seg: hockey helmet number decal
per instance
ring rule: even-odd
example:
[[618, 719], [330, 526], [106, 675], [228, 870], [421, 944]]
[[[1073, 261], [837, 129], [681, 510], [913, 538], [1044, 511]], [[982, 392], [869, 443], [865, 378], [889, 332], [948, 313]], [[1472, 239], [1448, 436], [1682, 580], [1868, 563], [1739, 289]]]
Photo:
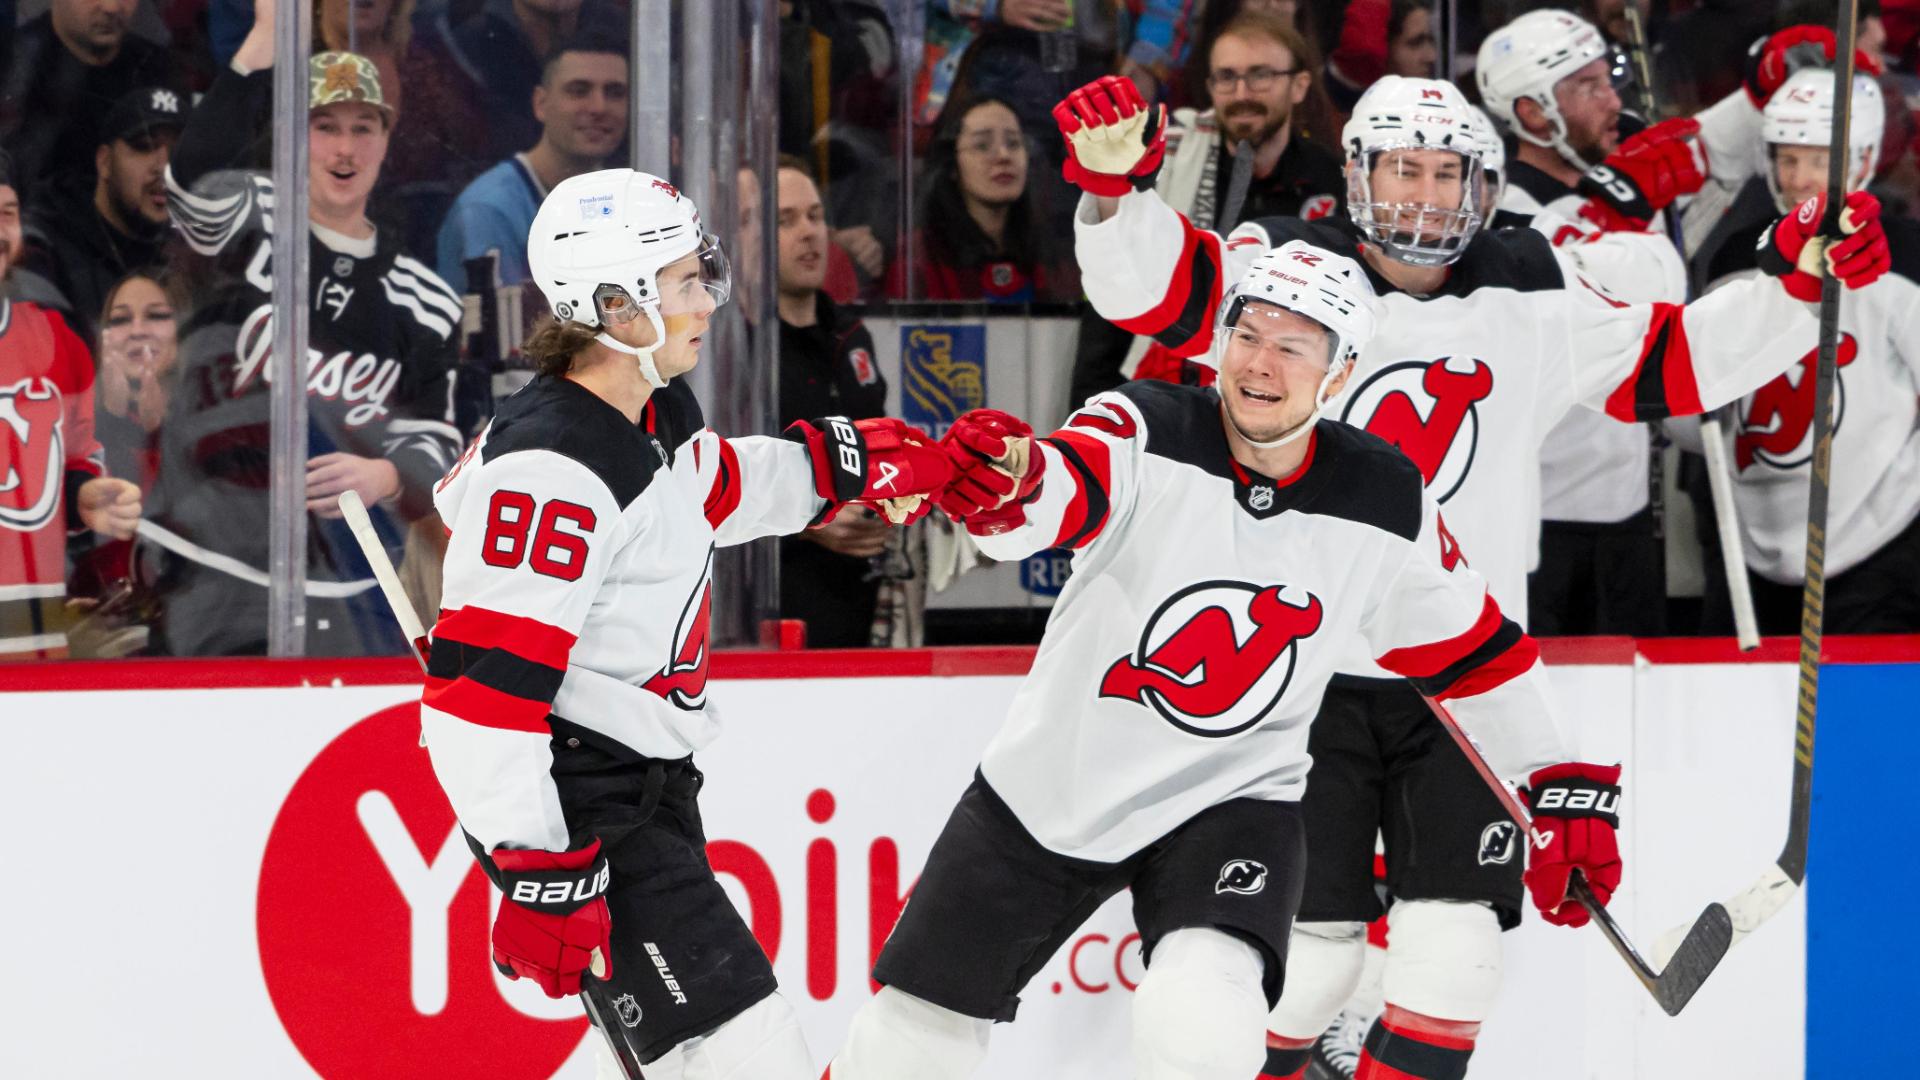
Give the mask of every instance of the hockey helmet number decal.
[[1282, 586], [1261, 587], [1237, 581], [1209, 581], [1183, 589], [1163, 603], [1148, 621], [1134, 654], [1115, 660], [1102, 679], [1099, 696], [1130, 700], [1149, 707], [1174, 726], [1195, 736], [1226, 737], [1246, 730], [1264, 719], [1282, 699], [1296, 664], [1296, 643], [1318, 631], [1323, 615], [1320, 599], [1304, 592], [1305, 602], [1297, 605], [1282, 597]]
[[1436, 500], [1443, 503], [1457, 491], [1470, 472], [1477, 447], [1480, 416], [1476, 405], [1489, 397], [1495, 384], [1492, 369], [1480, 358], [1444, 357], [1429, 361], [1409, 361], [1392, 364], [1370, 375], [1349, 397], [1340, 419], [1392, 442], [1418, 466]]

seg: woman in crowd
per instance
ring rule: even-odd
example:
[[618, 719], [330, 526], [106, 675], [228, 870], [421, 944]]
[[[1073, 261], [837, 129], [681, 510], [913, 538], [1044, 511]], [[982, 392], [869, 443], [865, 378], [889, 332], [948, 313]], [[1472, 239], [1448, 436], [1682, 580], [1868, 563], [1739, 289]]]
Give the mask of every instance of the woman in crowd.
[[1016, 303], [1077, 298], [1079, 290], [1071, 262], [1056, 261], [1041, 223], [1044, 219], [1029, 169], [1029, 147], [1014, 109], [1000, 97], [982, 96], [946, 110], [927, 158], [919, 223], [913, 242], [911, 290], [904, 260], [895, 264], [890, 291], [895, 298]]
[[109, 474], [130, 479], [149, 490], [153, 485], [158, 463], [158, 430], [165, 415], [175, 380], [178, 349], [178, 313], [184, 306], [185, 294], [176, 281], [155, 270], [142, 270], [124, 278], [110, 289], [102, 309], [97, 356], [99, 371], [96, 404], [96, 435], [105, 451]]

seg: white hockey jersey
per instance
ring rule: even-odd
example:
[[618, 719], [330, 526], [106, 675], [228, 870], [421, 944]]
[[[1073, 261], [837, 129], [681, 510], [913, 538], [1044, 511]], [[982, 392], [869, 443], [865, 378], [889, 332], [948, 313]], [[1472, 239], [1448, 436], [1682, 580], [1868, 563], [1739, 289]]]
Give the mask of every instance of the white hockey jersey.
[[[1865, 288], [1847, 292], [1840, 306], [1841, 339], [1836, 374], [1834, 439], [1825, 566], [1828, 577], [1846, 572], [1889, 542], [1920, 516], [1920, 226], [1908, 219], [1888, 218], [1884, 222], [1893, 262], [1893, 270]], [[1740, 401], [1732, 427], [1730, 460], [1745, 559], [1751, 570], [1776, 583], [1803, 583], [1814, 407], [1812, 377], [1818, 354], [1810, 348], [1792, 367]], [[1732, 235], [1714, 263], [1714, 273], [1728, 282], [1759, 273], [1754, 267], [1758, 228]]]
[[440, 616], [435, 626], [420, 716], [433, 767], [463, 827], [480, 846], [564, 850], [586, 839], [570, 836], [551, 776], [550, 740], [563, 734], [627, 755], [675, 760], [700, 750], [718, 735], [718, 720], [706, 697], [713, 548], [801, 530], [823, 509], [803, 446], [766, 437], [723, 439], [706, 427], [691, 390], [678, 380], [652, 395], [638, 426], [590, 391], [564, 378], [540, 377], [502, 403], [493, 421], [436, 489], [436, 506], [450, 529]]
[[[1687, 269], [1666, 233], [1664, 218], [1657, 218], [1649, 232], [1604, 232], [1580, 212], [1587, 197], [1542, 171], [1516, 159], [1509, 166], [1509, 179], [1502, 196], [1498, 223], [1522, 223], [1542, 233], [1591, 282], [1614, 299], [1631, 303], [1684, 303], [1687, 291]], [[1620, 522], [1644, 509], [1649, 503], [1650, 443], [1645, 427], [1616, 424], [1589, 410], [1574, 409], [1549, 431], [1540, 448], [1541, 513], [1545, 520], [1600, 523]], [[1752, 156], [1746, 149], [1759, 134], [1760, 115], [1742, 89], [1698, 115], [1711, 181], [1733, 182], [1750, 174]]]
[[[1785, 370], [1814, 344], [1818, 323], [1809, 305], [1793, 300], [1771, 279], [1740, 282], [1687, 306], [1607, 302], [1580, 281], [1577, 267], [1532, 229], [1483, 231], [1471, 241], [1439, 292], [1424, 297], [1402, 292], [1369, 270], [1386, 314], [1334, 408], [1339, 418], [1386, 438], [1413, 460], [1502, 607], [1524, 623], [1527, 573], [1538, 557], [1539, 448], [1547, 432], [1572, 408], [1583, 405], [1627, 422], [1693, 414], [1732, 400]], [[1153, 334], [1180, 356], [1195, 356], [1209, 349], [1222, 283], [1236, 279], [1256, 256], [1295, 237], [1338, 251], [1356, 251], [1360, 242], [1350, 223], [1268, 219], [1243, 225], [1226, 239], [1194, 228], [1150, 191], [1120, 198], [1117, 215], [1100, 223], [1091, 199], [1083, 200], [1076, 220], [1077, 252], [1087, 293], [1099, 313], [1127, 330]], [[1350, 673], [1382, 675], [1361, 661]]]
[[1074, 572], [1056, 603], [1032, 667], [982, 760], [981, 773], [1036, 839], [1058, 853], [1111, 863], [1147, 846], [1209, 806], [1240, 797], [1293, 801], [1302, 795], [1310, 765], [1306, 739], [1328, 681], [1346, 657], [1361, 650], [1447, 704], [1503, 776], [1516, 780], [1568, 756], [1550, 709], [1536, 644], [1500, 612], [1482, 577], [1468, 566], [1416, 468], [1385, 441], [1329, 419], [1318, 423], [1302, 466], [1288, 477], [1262, 477], [1232, 460], [1214, 390], [1139, 380], [1090, 400], [1061, 430], [1033, 445], [1046, 460], [1043, 482], [1021, 528], [975, 540], [988, 556], [1011, 561], [1054, 546], [1072, 549]]

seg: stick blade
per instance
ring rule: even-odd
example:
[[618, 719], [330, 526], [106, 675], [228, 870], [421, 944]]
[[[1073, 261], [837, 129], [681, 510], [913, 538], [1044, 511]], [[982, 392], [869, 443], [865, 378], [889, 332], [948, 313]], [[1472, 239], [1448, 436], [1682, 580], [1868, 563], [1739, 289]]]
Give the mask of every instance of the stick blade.
[[1676, 948], [1651, 988], [1656, 1001], [1668, 1015], [1677, 1017], [1716, 968], [1731, 947], [1734, 935], [1733, 921], [1726, 907], [1718, 903], [1709, 905], [1696, 920]]

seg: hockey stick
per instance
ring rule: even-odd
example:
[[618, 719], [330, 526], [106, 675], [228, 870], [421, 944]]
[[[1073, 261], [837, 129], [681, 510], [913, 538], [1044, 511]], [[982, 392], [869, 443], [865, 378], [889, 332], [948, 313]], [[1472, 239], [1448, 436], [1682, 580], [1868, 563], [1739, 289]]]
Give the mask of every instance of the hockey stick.
[[[349, 490], [338, 496], [337, 502], [356, 542], [373, 572], [391, 612], [407, 638], [416, 660], [424, 673], [428, 663], [428, 638], [420, 620], [404, 590], [360, 496], [356, 491]], [[582, 1002], [591, 1021], [607, 1038], [615, 1059], [629, 1080], [642, 1080], [637, 1052], [604, 1018], [617, 1013], [617, 1004], [606, 999], [606, 985], [597, 981], [606, 973], [606, 962], [597, 948], [591, 957], [591, 974], [597, 978], [593, 981], [582, 980]]]
[[[1725, 454], [1723, 427], [1718, 409], [1702, 417], [1702, 434], [1714, 513], [1740, 650], [1749, 652], [1759, 646], [1759, 637], [1743, 552], [1739, 542], [1739, 526]], [[1630, 3], [1624, 13], [1628, 28], [1627, 48], [1642, 90], [1650, 124], [1656, 120], [1660, 112], [1655, 99], [1651, 63], [1641, 12]], [[1669, 238], [1684, 264], [1688, 255], [1679, 207], [1670, 205], [1663, 213]], [[1658, 456], [1662, 450], [1656, 437], [1653, 452], [1656, 456], [1655, 475], [1659, 476]]]
[[[1813, 757], [1824, 612], [1824, 558], [1829, 501], [1841, 283], [1828, 272], [1822, 278], [1818, 348], [1814, 390], [1813, 454], [1810, 473], [1793, 772], [1788, 832], [1777, 860], [1757, 880], [1726, 903], [1734, 915], [1734, 941], [1740, 940], [1787, 905], [1805, 880], [1812, 799]], [[1830, 244], [1844, 235], [1840, 220], [1846, 191], [1857, 0], [1841, 0], [1836, 17], [1834, 71], [1834, 122], [1829, 145], [1826, 213], [1820, 233]]]
[[[1710, 904], [1695, 921], [1663, 967], [1656, 972], [1595, 896], [1578, 870], [1569, 879], [1569, 896], [1588, 910], [1592, 920], [1648, 992], [1669, 1016], [1678, 1015], [1713, 971], [1732, 944], [1733, 929], [1729, 913], [1721, 904]], [[1436, 699], [1422, 696], [1436, 717], [1533, 846], [1542, 843], [1534, 829], [1531, 812], [1508, 785], [1497, 776], [1471, 737]]]

